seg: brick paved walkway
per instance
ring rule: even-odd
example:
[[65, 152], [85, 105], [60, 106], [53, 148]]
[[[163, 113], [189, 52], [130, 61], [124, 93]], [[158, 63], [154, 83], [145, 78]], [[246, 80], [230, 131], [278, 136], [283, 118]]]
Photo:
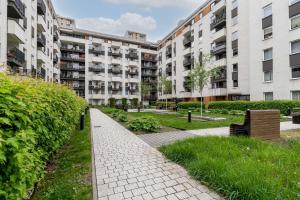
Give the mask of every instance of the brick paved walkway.
[[221, 197], [207, 189], [206, 187], [191, 179], [183, 168], [165, 159], [160, 152], [150, 146], [137, 137], [132, 133], [104, 114], [95, 109], [91, 109], [91, 123], [93, 143], [95, 163], [96, 179], [96, 184], [98, 200], [113, 199], [117, 200], [128, 199], [139, 200], [137, 199], [148, 200], [168, 200], [187, 199], [191, 200], [198, 199], [202, 200], [217, 199], [221, 199]]

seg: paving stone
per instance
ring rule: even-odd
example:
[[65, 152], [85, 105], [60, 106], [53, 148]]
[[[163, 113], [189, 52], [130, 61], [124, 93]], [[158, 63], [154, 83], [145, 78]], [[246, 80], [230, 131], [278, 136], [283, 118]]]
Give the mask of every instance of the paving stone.
[[117, 200], [126, 199], [146, 200], [159, 199], [163, 200], [194, 199], [206, 200], [207, 199], [223, 199], [220, 196], [212, 192], [206, 187], [191, 179], [185, 170], [178, 165], [165, 159], [165, 157], [157, 150], [147, 144], [135, 135], [107, 116], [96, 109], [91, 109], [91, 121], [94, 156], [95, 156], [96, 185], [98, 196], [98, 200], [117, 199]]

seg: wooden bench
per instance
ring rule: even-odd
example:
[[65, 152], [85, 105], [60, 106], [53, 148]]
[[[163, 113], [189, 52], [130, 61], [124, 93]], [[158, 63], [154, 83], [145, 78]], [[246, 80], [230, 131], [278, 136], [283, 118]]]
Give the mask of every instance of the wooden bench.
[[289, 108], [289, 115], [293, 117], [292, 118], [293, 124], [300, 124], [300, 108]]
[[244, 124], [232, 124], [230, 127], [230, 135], [243, 135], [267, 140], [276, 139], [280, 138], [280, 111], [278, 110], [248, 110], [245, 116], [245, 120]]

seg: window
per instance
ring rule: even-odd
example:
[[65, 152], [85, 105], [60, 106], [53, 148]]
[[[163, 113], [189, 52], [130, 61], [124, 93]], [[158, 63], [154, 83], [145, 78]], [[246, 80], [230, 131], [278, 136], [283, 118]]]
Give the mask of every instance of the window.
[[294, 29], [296, 29], [300, 27], [300, 15], [296, 16], [292, 18], [291, 19], [291, 27], [292, 31]]
[[271, 27], [267, 27], [269, 28], [266, 28], [262, 31], [264, 31], [264, 38], [265, 40], [271, 38], [272, 38], [273, 34], [273, 28]]
[[295, 78], [300, 78], [300, 67], [295, 67], [291, 69], [292, 71], [292, 78], [297, 79]]
[[267, 6], [263, 8], [263, 18], [265, 18], [272, 15], [272, 4], [271, 4], [267, 5]]
[[291, 42], [291, 54], [296, 54], [300, 53], [300, 40], [296, 41]]
[[273, 72], [271, 71], [268, 71], [264, 72], [264, 80], [265, 82], [269, 82], [273, 81]]
[[235, 16], [237, 17], [232, 18], [232, 26], [234, 26], [234, 25], [238, 24], [238, 16]]
[[273, 92], [265, 92], [264, 95], [265, 101], [272, 101], [273, 99]]
[[264, 61], [271, 60], [273, 59], [273, 49], [272, 48], [264, 50]]
[[292, 100], [300, 100], [300, 91], [292, 91]]

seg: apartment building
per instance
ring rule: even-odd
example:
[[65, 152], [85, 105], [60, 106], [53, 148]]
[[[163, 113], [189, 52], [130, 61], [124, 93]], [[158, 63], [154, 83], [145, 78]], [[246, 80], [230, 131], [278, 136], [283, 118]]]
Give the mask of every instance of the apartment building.
[[[62, 17], [58, 17], [58, 24], [61, 26], [60, 30], [61, 52], [60, 65], [61, 73], [60, 77], [61, 83], [67, 84], [75, 90], [78, 95], [84, 97], [89, 103], [94, 105], [107, 104], [110, 98], [115, 98], [119, 104], [122, 98], [126, 98], [130, 100], [137, 99], [141, 100], [140, 87], [142, 80], [152, 85], [153, 89], [149, 98], [145, 99], [147, 102], [156, 100], [156, 90], [155, 81], [157, 76], [156, 71], [156, 59], [157, 45], [146, 41], [146, 35], [133, 32], [127, 32], [125, 37], [114, 36], [85, 30], [77, 29], [74, 20]], [[153, 78], [149, 77], [148, 70], [152, 73]]]
[[[169, 98], [182, 100], [199, 99], [203, 98], [205, 102], [221, 100], [262, 100], [285, 99], [300, 99], [299, 69], [300, 37], [300, 0], [253, 0], [249, 1], [235, 0], [211, 0], [206, 2], [190, 16], [180, 24], [159, 43], [159, 75], [165, 75], [172, 81], [173, 87], [172, 94], [164, 94], [159, 90], [159, 99]], [[221, 74], [217, 77], [211, 77], [210, 84], [204, 89], [202, 97], [198, 91], [192, 91], [188, 84], [189, 80], [188, 73], [193, 67], [194, 62], [201, 62], [204, 55], [211, 55], [212, 62], [206, 67], [215, 68], [220, 68]]]
[[48, 81], [59, 81], [59, 70], [58, 66], [59, 58], [59, 36], [58, 25], [56, 19], [56, 14], [51, 1], [47, 0], [34, 0], [30, 1], [18, 0], [6, 0], [1, 1], [0, 26], [1, 31], [0, 46], [0, 62], [2, 66], [14, 73], [18, 73], [32, 76], [41, 77]]

